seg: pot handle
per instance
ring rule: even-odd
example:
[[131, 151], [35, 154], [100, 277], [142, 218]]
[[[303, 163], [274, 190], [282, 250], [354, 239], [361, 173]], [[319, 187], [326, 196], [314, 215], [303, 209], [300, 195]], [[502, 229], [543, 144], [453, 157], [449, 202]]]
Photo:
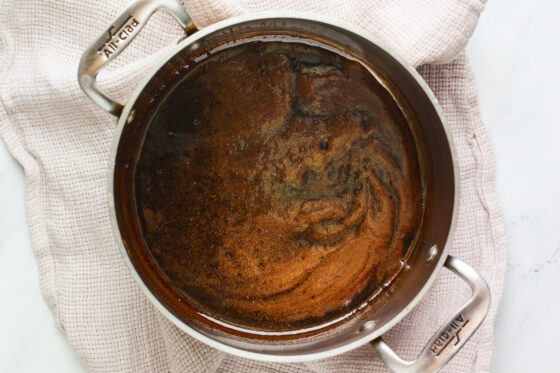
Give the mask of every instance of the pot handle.
[[120, 116], [124, 105], [109, 97], [97, 84], [96, 77], [99, 71], [108, 63], [117, 56], [130, 44], [147, 22], [153, 13], [158, 10], [163, 10], [172, 15], [185, 31], [187, 36], [198, 30], [182, 5], [176, 0], [135, 0], [127, 8], [111, 25], [84, 53], [80, 61], [78, 72], [78, 79], [81, 87], [91, 100], [104, 110], [116, 116]]
[[417, 359], [413, 361], [406, 361], [400, 358], [380, 337], [371, 342], [372, 347], [388, 367], [396, 373], [407, 373], [416, 372], [420, 373], [435, 372], [444, 366], [463, 346], [476, 331], [487, 315], [491, 300], [490, 291], [486, 282], [474, 269], [462, 261], [449, 255], [444, 265], [469, 284], [473, 292], [471, 297], [435, 334], [427, 344]]

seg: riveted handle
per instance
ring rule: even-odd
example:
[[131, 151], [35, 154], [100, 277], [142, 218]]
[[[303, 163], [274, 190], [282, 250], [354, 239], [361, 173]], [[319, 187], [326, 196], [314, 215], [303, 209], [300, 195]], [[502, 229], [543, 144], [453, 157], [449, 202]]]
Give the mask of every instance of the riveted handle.
[[449, 256], [444, 265], [469, 284], [473, 292], [471, 298], [461, 307], [447, 321], [435, 334], [427, 344], [417, 359], [413, 361], [406, 361], [402, 359], [383, 341], [381, 337], [371, 342], [374, 349], [388, 367], [397, 373], [424, 373], [435, 372], [444, 366], [461, 348], [476, 331], [485, 318], [489, 310], [491, 297], [487, 283], [473, 268], [456, 258]]
[[106, 111], [116, 116], [121, 114], [124, 105], [109, 97], [97, 84], [96, 77], [100, 70], [127, 47], [145, 25], [153, 13], [158, 10], [163, 10], [172, 15], [185, 31], [188, 36], [196, 31], [196, 27], [185, 10], [177, 0], [135, 0], [127, 8], [95, 42], [85, 51], [80, 61], [78, 72], [78, 79], [81, 87], [91, 100]]

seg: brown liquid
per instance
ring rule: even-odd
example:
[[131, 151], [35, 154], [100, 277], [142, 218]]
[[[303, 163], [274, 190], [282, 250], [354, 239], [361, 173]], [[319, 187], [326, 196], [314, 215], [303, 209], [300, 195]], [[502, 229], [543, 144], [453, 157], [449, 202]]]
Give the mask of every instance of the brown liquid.
[[294, 42], [246, 41], [209, 55], [189, 71], [162, 102], [148, 129], [135, 172], [135, 196], [144, 239], [157, 264], [172, 286], [202, 312], [232, 325], [268, 331], [283, 331], [314, 327], [349, 316], [357, 307], [371, 301], [401, 270], [403, 253], [414, 243], [422, 219], [423, 209], [420, 174], [415, 145], [406, 121], [394, 100], [365, 67], [341, 54], [318, 46]]

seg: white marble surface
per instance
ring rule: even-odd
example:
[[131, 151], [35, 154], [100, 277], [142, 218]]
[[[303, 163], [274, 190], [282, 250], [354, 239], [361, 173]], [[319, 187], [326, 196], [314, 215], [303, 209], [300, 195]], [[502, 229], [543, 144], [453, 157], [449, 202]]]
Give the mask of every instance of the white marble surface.
[[[492, 372], [503, 373], [526, 372], [557, 372], [557, 315], [560, 308], [560, 126], [558, 118], [560, 75], [558, 65], [560, 58], [560, 27], [558, 21], [560, 3], [556, 1], [490, 0], [481, 18], [479, 26], [467, 48], [478, 83], [481, 110], [494, 144], [497, 167], [497, 191], [503, 207], [509, 244], [508, 273], [502, 302], [496, 325], [494, 358]], [[64, 336], [56, 327], [49, 309], [40, 293], [37, 268], [30, 242], [24, 208], [24, 178], [22, 170], [0, 142], [0, 372], [85, 372], [84, 365], [71, 349]]]
[[560, 306], [560, 123], [558, 112], [560, 105], [560, 72], [558, 62], [560, 58], [560, 2], [552, 0], [527, 1], [521, 0], [499, 1], [490, 0], [467, 50], [477, 79], [481, 110], [494, 146], [496, 161], [497, 191], [503, 207], [509, 247], [508, 270], [503, 298], [496, 325], [493, 372], [559, 372], [557, 351], [559, 346], [557, 318]]

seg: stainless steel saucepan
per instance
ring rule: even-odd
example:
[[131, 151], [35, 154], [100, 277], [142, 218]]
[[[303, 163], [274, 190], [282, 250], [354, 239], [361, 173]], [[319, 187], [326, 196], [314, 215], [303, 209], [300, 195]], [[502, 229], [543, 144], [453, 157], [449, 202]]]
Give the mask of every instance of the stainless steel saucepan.
[[[397, 372], [432, 372], [440, 368], [454, 356], [484, 320], [490, 305], [490, 294], [487, 284], [475, 270], [449, 253], [458, 213], [459, 193], [458, 169], [454, 146], [440, 108], [433, 94], [417, 72], [376, 38], [353, 26], [319, 16], [287, 12], [278, 12], [237, 17], [197, 30], [184, 8], [174, 0], [137, 0], [128, 7], [84, 54], [80, 63], [78, 77], [82, 90], [99, 106], [116, 117], [116, 130], [110, 158], [108, 196], [114, 234], [133, 275], [151, 302], [172, 322], [191, 336], [217, 349], [246, 358], [279, 362], [303, 361], [330, 357], [369, 343], [389, 368]], [[186, 56], [233, 39], [271, 33], [311, 38], [349, 53], [371, 70], [397, 101], [405, 114], [418, 141], [418, 146], [429, 182], [425, 186], [428, 197], [423, 227], [417, 245], [408, 258], [404, 269], [367, 311], [337, 329], [307, 338], [269, 341], [244, 338], [227, 333], [208, 322], [202, 322], [188, 305], [180, 304], [163, 281], [158, 281], [148, 268], [154, 265], [139, 239], [137, 218], [127, 203], [139, 148], [148, 125], [141, 114], [150, 104], [150, 94], [162, 89], [173, 74], [180, 74]], [[96, 83], [97, 73], [127, 47], [156, 10], [164, 10], [173, 16], [186, 33], [143, 79], [126, 103], [119, 103], [103, 92]], [[471, 298], [450, 317], [428, 342], [416, 361], [404, 361], [383, 341], [382, 335], [401, 320], [426, 294], [442, 267], [449, 269], [470, 285], [473, 293]]]

